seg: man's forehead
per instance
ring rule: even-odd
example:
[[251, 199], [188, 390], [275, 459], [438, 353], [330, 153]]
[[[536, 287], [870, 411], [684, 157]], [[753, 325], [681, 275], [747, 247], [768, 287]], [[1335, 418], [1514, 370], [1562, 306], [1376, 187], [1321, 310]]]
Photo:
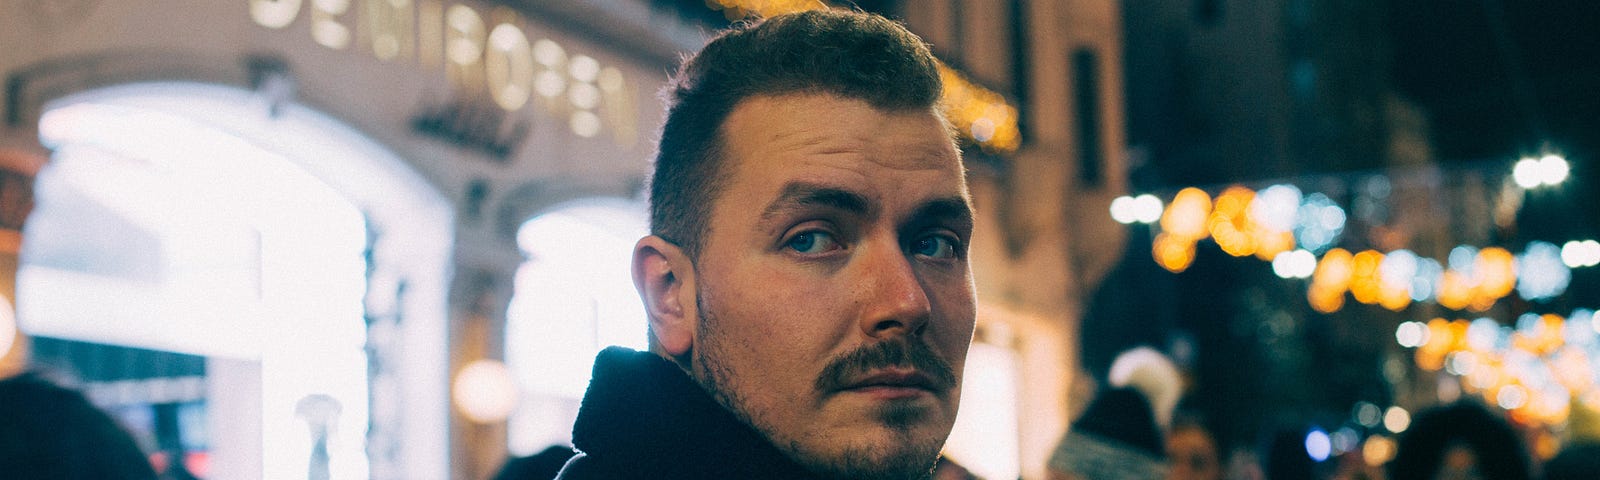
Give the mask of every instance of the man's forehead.
[[[843, 148], [873, 140], [896, 139], [902, 149], [913, 149], [915, 153], [932, 156], [960, 155], [954, 131], [941, 111], [934, 106], [904, 109], [887, 109], [875, 107], [863, 100], [826, 93], [800, 93], [757, 95], [742, 100], [730, 111], [722, 126], [724, 142], [736, 142], [759, 146]], [[916, 133], [911, 135], [885, 137], [883, 128], [916, 129]], [[818, 119], [824, 122], [806, 121]]]

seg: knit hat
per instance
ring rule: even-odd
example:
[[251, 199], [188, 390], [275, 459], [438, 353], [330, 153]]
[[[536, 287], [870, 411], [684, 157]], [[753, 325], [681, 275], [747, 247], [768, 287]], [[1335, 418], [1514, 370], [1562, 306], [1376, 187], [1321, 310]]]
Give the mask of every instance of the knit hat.
[[1176, 366], [1163, 354], [1149, 347], [1138, 347], [1124, 352], [1113, 361], [1108, 376], [1108, 382], [1113, 387], [1128, 387], [1138, 390], [1149, 403], [1156, 422], [1163, 431], [1170, 427], [1174, 411], [1181, 397], [1182, 380]]

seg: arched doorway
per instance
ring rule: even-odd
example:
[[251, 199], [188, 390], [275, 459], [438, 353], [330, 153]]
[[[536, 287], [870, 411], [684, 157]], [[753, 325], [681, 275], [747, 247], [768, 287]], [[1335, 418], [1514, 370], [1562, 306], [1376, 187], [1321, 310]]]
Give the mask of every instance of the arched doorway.
[[[399, 159], [354, 130], [322, 114], [297, 105], [269, 105], [250, 92], [223, 86], [173, 82], [121, 85], [74, 94], [46, 104], [38, 124], [41, 142], [54, 153], [37, 178], [35, 209], [26, 226], [17, 287], [18, 319], [29, 335], [89, 344], [203, 358], [205, 432], [211, 478], [288, 478], [326, 470], [329, 478], [364, 478], [396, 467], [399, 435], [439, 452], [419, 471], [445, 471], [444, 286], [450, 248], [448, 204]], [[148, 389], [151, 396], [120, 395], [122, 402], [171, 400], [154, 394], [165, 384], [158, 371], [154, 378], [131, 378], [131, 390]]]
[[523, 395], [508, 424], [508, 448], [513, 455], [528, 455], [553, 444], [570, 444], [570, 437], [578, 406], [589, 381], [595, 355], [606, 346], [617, 345], [643, 350], [647, 348], [646, 316], [631, 281], [630, 268], [633, 244], [649, 231], [643, 203], [613, 198], [589, 198], [560, 203], [522, 224], [516, 240], [526, 259], [515, 274], [515, 292], [508, 309], [505, 339], [505, 360]]

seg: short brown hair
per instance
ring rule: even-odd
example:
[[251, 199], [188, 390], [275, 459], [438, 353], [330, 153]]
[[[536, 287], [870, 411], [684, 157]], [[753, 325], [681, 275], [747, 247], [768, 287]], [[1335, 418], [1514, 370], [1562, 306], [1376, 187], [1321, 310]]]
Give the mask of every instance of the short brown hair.
[[898, 111], [932, 107], [938, 102], [942, 87], [935, 60], [926, 43], [896, 22], [868, 13], [823, 10], [776, 16], [764, 21], [740, 24], [718, 36], [698, 53], [685, 61], [666, 92], [668, 110], [650, 183], [650, 232], [685, 249], [691, 259], [697, 259], [709, 226], [710, 206], [719, 193], [727, 172], [721, 166], [722, 126], [733, 109], [747, 98], [798, 93], [823, 93], [861, 100], [881, 110]]

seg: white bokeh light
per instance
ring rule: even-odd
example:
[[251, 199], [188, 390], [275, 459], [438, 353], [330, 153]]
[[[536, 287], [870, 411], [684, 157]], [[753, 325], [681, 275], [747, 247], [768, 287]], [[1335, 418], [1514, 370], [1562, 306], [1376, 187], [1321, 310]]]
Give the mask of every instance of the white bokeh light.
[[1131, 224], [1137, 220], [1135, 206], [1135, 202], [1134, 198], [1127, 196], [1119, 196], [1112, 201], [1109, 208], [1112, 218], [1119, 223], [1124, 224]]
[[1357, 423], [1363, 426], [1370, 428], [1376, 427], [1381, 423], [1382, 417], [1382, 411], [1380, 407], [1372, 403], [1364, 401], [1359, 401], [1354, 408], [1353, 416]]
[[1517, 185], [1525, 189], [1530, 189], [1539, 186], [1541, 182], [1541, 169], [1537, 160], [1529, 158], [1520, 159], [1514, 166], [1513, 171], [1513, 178]]
[[1550, 243], [1539, 241], [1529, 243], [1523, 254], [1517, 256], [1515, 264], [1517, 275], [1516, 290], [1523, 298], [1533, 300], [1543, 300], [1552, 298], [1565, 292], [1571, 280], [1571, 271], [1562, 258], [1562, 249]]
[[479, 359], [469, 363], [457, 374], [452, 390], [452, 397], [461, 413], [471, 421], [481, 424], [489, 424], [501, 421], [508, 417], [517, 404], [518, 392], [516, 384], [506, 366], [499, 361]]
[[1133, 204], [1135, 215], [1135, 220], [1141, 223], [1150, 224], [1158, 222], [1163, 212], [1164, 206], [1161, 200], [1153, 194], [1142, 194], [1134, 198]]
[[1426, 326], [1420, 322], [1408, 321], [1400, 324], [1396, 331], [1396, 337], [1398, 344], [1403, 347], [1412, 348], [1419, 347], [1427, 342], [1428, 338], [1428, 330]]
[[1292, 231], [1296, 224], [1296, 218], [1302, 197], [1300, 190], [1292, 185], [1281, 184], [1268, 187], [1260, 191], [1251, 202], [1249, 208], [1249, 214], [1254, 221], [1276, 231]]
[[1305, 448], [1308, 455], [1315, 461], [1320, 462], [1327, 460], [1331, 454], [1332, 446], [1331, 441], [1328, 434], [1319, 429], [1315, 429], [1308, 433], [1305, 439]]
[[1498, 405], [1503, 408], [1509, 410], [1520, 408], [1525, 405], [1528, 399], [1528, 393], [1526, 389], [1518, 385], [1513, 384], [1500, 388], [1495, 396], [1495, 400]]
[[1570, 172], [1570, 166], [1564, 158], [1558, 155], [1551, 154], [1543, 156], [1538, 162], [1539, 181], [1545, 185], [1552, 186], [1560, 184], [1566, 180]]
[[1303, 249], [1298, 249], [1280, 253], [1273, 258], [1272, 263], [1274, 273], [1281, 278], [1310, 278], [1314, 272], [1318, 261], [1311, 252]]
[[1395, 433], [1402, 433], [1410, 426], [1411, 418], [1408, 411], [1398, 406], [1391, 406], [1385, 413], [1383, 417], [1383, 425], [1389, 431]]

